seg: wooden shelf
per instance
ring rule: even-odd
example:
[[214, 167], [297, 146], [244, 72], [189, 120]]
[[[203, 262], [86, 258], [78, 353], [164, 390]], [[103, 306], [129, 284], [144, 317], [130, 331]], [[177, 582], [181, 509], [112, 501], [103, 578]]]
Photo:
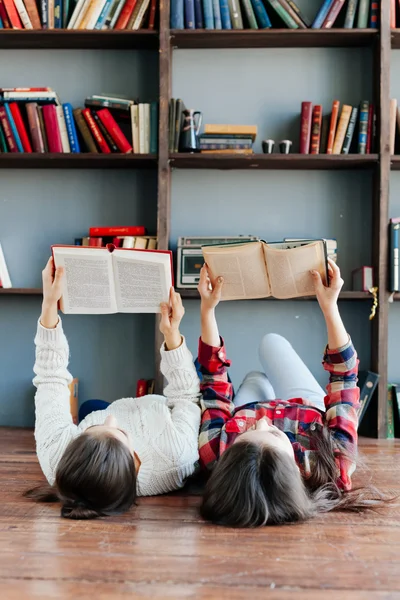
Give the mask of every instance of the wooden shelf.
[[268, 29], [264, 30], [171, 30], [171, 44], [173, 48], [199, 49], [204, 48], [277, 48], [286, 47], [290, 48], [297, 47], [356, 47], [371, 46], [378, 38], [378, 31], [373, 29], [358, 30], [354, 29], [299, 30], [279, 29]]
[[77, 30], [6, 30], [2, 29], [0, 32], [0, 48], [9, 49], [119, 49], [158, 49], [159, 45], [159, 39], [158, 32], [147, 30], [135, 31], [113, 30], [109, 31]]
[[277, 154], [267, 155], [263, 154], [245, 155], [211, 155], [198, 153], [194, 154], [171, 154], [170, 159], [171, 167], [181, 169], [247, 169], [251, 170], [262, 169], [291, 170], [327, 170], [371, 168], [378, 164], [378, 155], [374, 154], [366, 155], [311, 155], [295, 154], [283, 155]]
[[42, 295], [42, 289], [40, 288], [11, 288], [3, 289], [5, 288], [0, 288], [0, 295]]
[[65, 169], [114, 169], [157, 168], [157, 155], [111, 154], [62, 154], [16, 153], [8, 153], [6, 154], [0, 154], [0, 169], [42, 169], [52, 168]]
[[[358, 300], [373, 300], [372, 295], [368, 292], [344, 291], [340, 293], [339, 300], [352, 300], [350, 301]], [[181, 295], [182, 299], [199, 299], [199, 294], [196, 289], [192, 289], [176, 288], [176, 291]], [[294, 298], [290, 300], [297, 301], [305, 301], [316, 300], [316, 296], [311, 296], [307, 297]], [[277, 300], [276, 298], [271, 297], [257, 300], [265, 301], [264, 300], [270, 301]], [[400, 293], [398, 298], [400, 301]]]

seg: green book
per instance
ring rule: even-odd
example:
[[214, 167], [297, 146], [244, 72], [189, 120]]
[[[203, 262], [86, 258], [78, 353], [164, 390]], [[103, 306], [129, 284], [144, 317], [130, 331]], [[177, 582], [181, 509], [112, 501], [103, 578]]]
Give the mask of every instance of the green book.
[[258, 29], [258, 25], [257, 22], [252, 5], [250, 1], [251, 0], [242, 0], [242, 4], [244, 12], [246, 16], [250, 29]]
[[9, 152], [8, 151], [7, 145], [4, 133], [2, 128], [0, 125], [0, 152], [5, 153]]
[[179, 145], [180, 137], [182, 126], [182, 112], [184, 109], [184, 105], [182, 99], [177, 99], [176, 101], [175, 114], [174, 133], [173, 152], [178, 154], [179, 150]]
[[169, 112], [169, 151], [171, 154], [174, 150], [175, 130], [176, 107], [176, 99], [172, 98], [170, 101]]
[[395, 439], [394, 428], [394, 419], [393, 392], [396, 387], [392, 384], [388, 384], [387, 407], [387, 436], [386, 434], [387, 439]]
[[268, 0], [268, 2], [275, 11], [284, 22], [287, 26], [288, 28], [295, 29], [299, 28], [298, 24], [294, 21], [294, 20], [286, 11], [281, 5], [278, 0]]
[[150, 105], [150, 154], [156, 154], [158, 150], [158, 102], [152, 102]]
[[359, 3], [357, 23], [357, 28], [360, 29], [366, 29], [368, 25], [368, 20], [370, 5], [370, 0], [360, 0]]

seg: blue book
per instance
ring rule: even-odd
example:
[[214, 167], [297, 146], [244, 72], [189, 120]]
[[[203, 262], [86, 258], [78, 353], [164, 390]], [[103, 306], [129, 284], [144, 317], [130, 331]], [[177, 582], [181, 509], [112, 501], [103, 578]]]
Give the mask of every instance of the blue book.
[[106, 0], [106, 3], [105, 3], [97, 21], [94, 27], [95, 30], [101, 30], [103, 26], [104, 25], [112, 5], [113, 1], [114, 0]]
[[3, 29], [4, 27], [3, 22], [0, 16], [0, 29]]
[[217, 30], [221, 30], [222, 28], [221, 16], [220, 5], [220, 0], [213, 0], [213, 4], [214, 24], [214, 28]]
[[369, 101], [362, 101], [360, 104], [359, 122], [358, 145], [358, 154], [366, 154], [367, 135], [368, 131], [369, 107]]
[[73, 116], [73, 106], [69, 103], [64, 103], [62, 106], [67, 130], [70, 147], [71, 153], [80, 153], [80, 147], [79, 143], [75, 124]]
[[214, 21], [213, 4], [213, 0], [203, 0], [203, 13], [204, 17], [205, 29], [212, 30], [214, 29]]
[[232, 26], [230, 14], [228, 2], [228, 0], [220, 0], [220, 9], [222, 28], [223, 29], [225, 30], [232, 29]]
[[185, 29], [195, 29], [195, 15], [194, 0], [184, 0], [184, 13], [185, 25]]
[[311, 28], [316, 29], [321, 28], [335, 0], [325, 0], [322, 5], [316, 16], [315, 20], [312, 24]]
[[391, 292], [396, 292], [400, 291], [399, 284], [399, 229], [400, 225], [397, 221], [397, 219], [391, 219], [390, 222], [390, 280], [389, 286]]
[[44, 29], [48, 29], [48, 0], [41, 0], [40, 4], [42, 28]]
[[24, 152], [20, 137], [17, 129], [8, 103], [4, 103], [5, 111], [6, 109], [7, 120], [8, 120], [17, 145], [18, 151], [22, 153]]
[[272, 25], [264, 5], [261, 0], [250, 0], [260, 29], [268, 28], [272, 28]]
[[184, 0], [171, 0], [170, 7], [170, 25], [171, 29], [184, 29]]
[[62, 29], [63, 25], [63, 17], [62, 4], [62, 0], [54, 0], [54, 28], [57, 29]]
[[203, 29], [204, 27], [203, 11], [202, 6], [201, 0], [194, 0], [195, 20], [195, 28], [198, 29]]

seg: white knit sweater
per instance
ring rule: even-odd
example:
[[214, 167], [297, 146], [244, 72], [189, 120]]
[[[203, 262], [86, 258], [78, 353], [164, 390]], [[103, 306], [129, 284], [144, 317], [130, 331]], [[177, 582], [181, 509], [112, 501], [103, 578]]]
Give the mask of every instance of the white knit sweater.
[[69, 347], [60, 322], [55, 329], [45, 329], [39, 322], [35, 342], [36, 348], [35, 377], [33, 382], [37, 389], [35, 397], [36, 416], [35, 435], [38, 458], [43, 472], [50, 484], [54, 483], [57, 466], [69, 442], [91, 426], [102, 424], [109, 413], [115, 416], [119, 424], [130, 436], [133, 446], [141, 461], [138, 477], [138, 495], [156, 495], [182, 487], [184, 480], [194, 472], [198, 454], [198, 437], [200, 424], [199, 391], [199, 381], [191, 354], [184, 341], [180, 347], [170, 352], [161, 347], [161, 370], [168, 382], [164, 390], [165, 396], [153, 395], [137, 398], [124, 398], [114, 402], [106, 409], [89, 414], [78, 426], [73, 424], [70, 410], [68, 385], [73, 378], [68, 370]]

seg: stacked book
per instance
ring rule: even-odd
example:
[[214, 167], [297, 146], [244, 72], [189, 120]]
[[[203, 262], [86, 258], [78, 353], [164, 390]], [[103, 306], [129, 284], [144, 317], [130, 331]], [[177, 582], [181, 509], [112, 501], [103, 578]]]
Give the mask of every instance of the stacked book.
[[375, 152], [376, 138], [376, 112], [374, 106], [367, 101], [362, 101], [358, 107], [354, 107], [344, 104], [341, 108], [339, 100], [334, 100], [332, 106], [330, 114], [324, 116], [322, 105], [313, 106], [311, 102], [302, 102], [301, 113], [300, 144], [299, 150], [301, 154], [347, 154], [351, 153], [368, 154]]
[[[379, 7], [378, 0], [334, 0], [324, 0], [314, 18], [310, 19], [302, 12], [294, 0], [171, 0], [170, 25], [171, 29], [205, 29], [209, 30], [250, 29], [261, 29], [286, 27], [292, 29], [328, 29], [335, 25], [346, 28], [378, 28]], [[342, 10], [346, 4], [346, 11]]]
[[157, 153], [158, 123], [158, 104], [137, 104], [132, 100], [113, 96], [95, 95], [86, 98], [83, 108], [73, 108], [70, 103], [60, 103], [58, 96], [51, 88], [0, 88], [0, 152], [21, 153], [78, 153], [85, 152], [110, 154], [117, 153], [152, 154]]
[[236, 125], [214, 124], [205, 124], [204, 132], [199, 139], [199, 145], [201, 153], [212, 154], [253, 154], [253, 144], [256, 138], [257, 132], [257, 126], [253, 125]]
[[79, 238], [75, 238], [75, 246], [104, 247], [108, 244], [113, 244], [116, 248], [142, 249], [157, 250], [157, 237], [146, 235], [146, 229], [142, 226], [114, 226], [108, 227], [104, 226], [102, 227], [91, 227], [89, 230], [89, 235]]
[[157, 0], [70, 0], [42, 0], [38, 3], [34, 0], [0, 0], [0, 28], [9, 29], [59, 29], [102, 30], [112, 29], [121, 30], [137, 30], [141, 28], [154, 29], [157, 6]]

